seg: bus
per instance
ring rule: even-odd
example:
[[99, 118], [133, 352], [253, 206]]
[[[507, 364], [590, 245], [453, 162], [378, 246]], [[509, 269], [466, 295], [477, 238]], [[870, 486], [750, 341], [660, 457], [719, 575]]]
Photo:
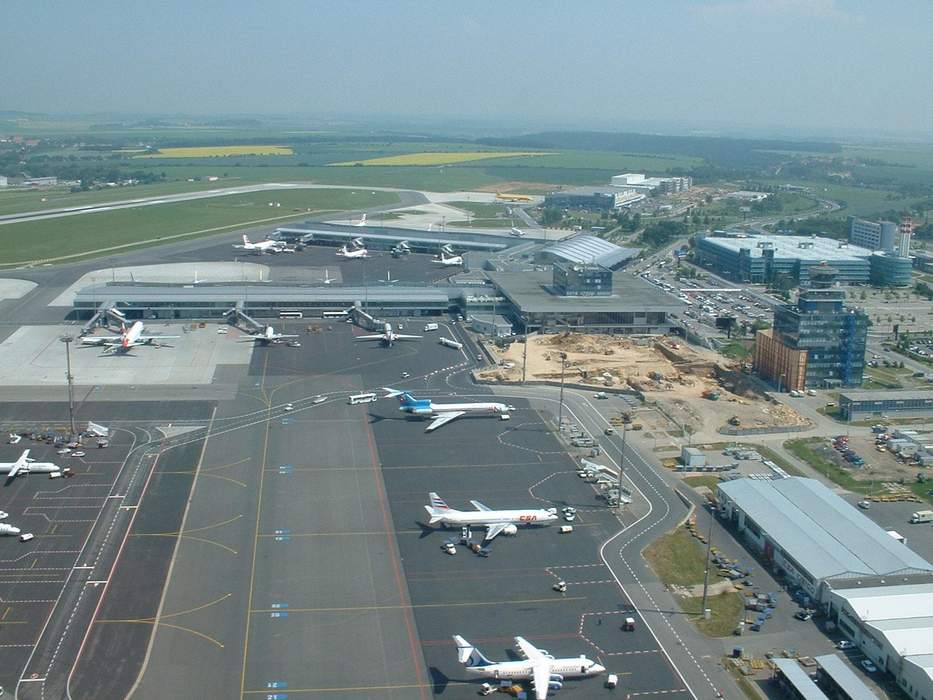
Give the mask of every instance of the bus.
[[293, 310], [283, 310], [279, 312], [279, 319], [303, 319], [303, 314], [301, 311]]
[[350, 405], [354, 405], [378, 401], [378, 396], [374, 393], [361, 393], [363, 394], [351, 395], [348, 402]]
[[348, 311], [322, 311], [322, 318], [327, 319], [341, 319], [345, 318], [349, 315]]

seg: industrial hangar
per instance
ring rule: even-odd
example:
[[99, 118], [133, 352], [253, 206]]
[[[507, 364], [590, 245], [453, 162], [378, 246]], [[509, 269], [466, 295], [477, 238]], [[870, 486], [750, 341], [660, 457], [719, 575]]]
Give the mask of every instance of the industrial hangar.
[[890, 673], [907, 693], [918, 700], [933, 697], [933, 566], [814, 478], [789, 477], [780, 479], [741, 478], [719, 483], [717, 494], [721, 516], [768, 564], [809, 597], [808, 604], [822, 611], [877, 667]]

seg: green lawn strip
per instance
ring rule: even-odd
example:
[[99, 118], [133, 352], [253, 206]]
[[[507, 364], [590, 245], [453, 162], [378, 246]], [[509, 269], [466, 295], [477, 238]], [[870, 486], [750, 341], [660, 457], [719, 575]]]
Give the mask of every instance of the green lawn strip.
[[719, 482], [719, 477], [715, 475], [708, 475], [690, 476], [682, 478], [684, 483], [694, 488], [701, 487], [707, 487], [715, 492], [717, 486]]
[[[190, 235], [208, 235], [229, 228], [268, 222], [278, 223], [290, 219], [299, 219], [314, 212], [353, 209], [388, 204], [399, 200], [395, 192], [326, 190], [295, 190], [253, 193], [126, 209], [11, 224], [0, 227], [4, 242], [0, 255], [0, 264], [7, 265], [54, 259], [76, 255], [87, 257], [112, 248]], [[271, 201], [281, 206], [268, 206]]]
[[682, 526], [660, 538], [644, 549], [644, 556], [662, 581], [667, 585], [692, 586], [703, 582], [705, 567], [705, 551], [699, 542]]
[[744, 597], [738, 593], [732, 592], [707, 597], [707, 606], [711, 612], [710, 618], [705, 620], [702, 616], [702, 596], [680, 599], [681, 610], [686, 614], [691, 616], [691, 620], [701, 632], [712, 637], [723, 637], [731, 635], [736, 628], [744, 610]]

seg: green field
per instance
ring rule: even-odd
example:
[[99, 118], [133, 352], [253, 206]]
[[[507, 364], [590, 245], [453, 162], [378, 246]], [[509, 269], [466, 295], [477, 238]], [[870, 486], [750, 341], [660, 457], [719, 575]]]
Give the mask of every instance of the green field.
[[238, 179], [226, 179], [213, 182], [202, 181], [190, 182], [183, 180], [161, 183], [112, 188], [71, 193], [68, 188], [60, 187], [36, 189], [21, 189], [0, 190], [0, 215], [20, 213], [49, 209], [55, 209], [134, 199], [233, 187], [256, 183], [252, 181], [246, 182]]
[[644, 556], [663, 583], [668, 585], [691, 586], [703, 583], [705, 567], [705, 549], [684, 527], [680, 527], [656, 540], [644, 550]]
[[[0, 257], [0, 265], [7, 266], [43, 261], [95, 256], [114, 248], [121, 249], [143, 245], [151, 245], [175, 238], [205, 235], [250, 225], [270, 224], [307, 217], [310, 212], [338, 211], [390, 204], [398, 201], [397, 195], [390, 192], [325, 190], [294, 190], [219, 197], [172, 204], [159, 205], [4, 225], [0, 229], [4, 242]], [[271, 208], [268, 202], [279, 202], [280, 206]]]

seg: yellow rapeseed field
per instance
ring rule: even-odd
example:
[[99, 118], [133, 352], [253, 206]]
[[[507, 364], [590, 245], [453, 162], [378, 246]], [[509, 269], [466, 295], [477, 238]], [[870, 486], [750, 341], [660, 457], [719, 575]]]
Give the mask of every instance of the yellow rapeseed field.
[[483, 152], [424, 152], [374, 158], [365, 160], [331, 163], [330, 166], [354, 166], [358, 164], [365, 166], [423, 166], [444, 165], [485, 159], [544, 155], [549, 155], [541, 152]]
[[293, 155], [292, 149], [286, 146], [274, 145], [232, 145], [228, 146], [182, 147], [160, 149], [157, 153], [135, 156], [137, 158], [196, 158], [253, 155]]

